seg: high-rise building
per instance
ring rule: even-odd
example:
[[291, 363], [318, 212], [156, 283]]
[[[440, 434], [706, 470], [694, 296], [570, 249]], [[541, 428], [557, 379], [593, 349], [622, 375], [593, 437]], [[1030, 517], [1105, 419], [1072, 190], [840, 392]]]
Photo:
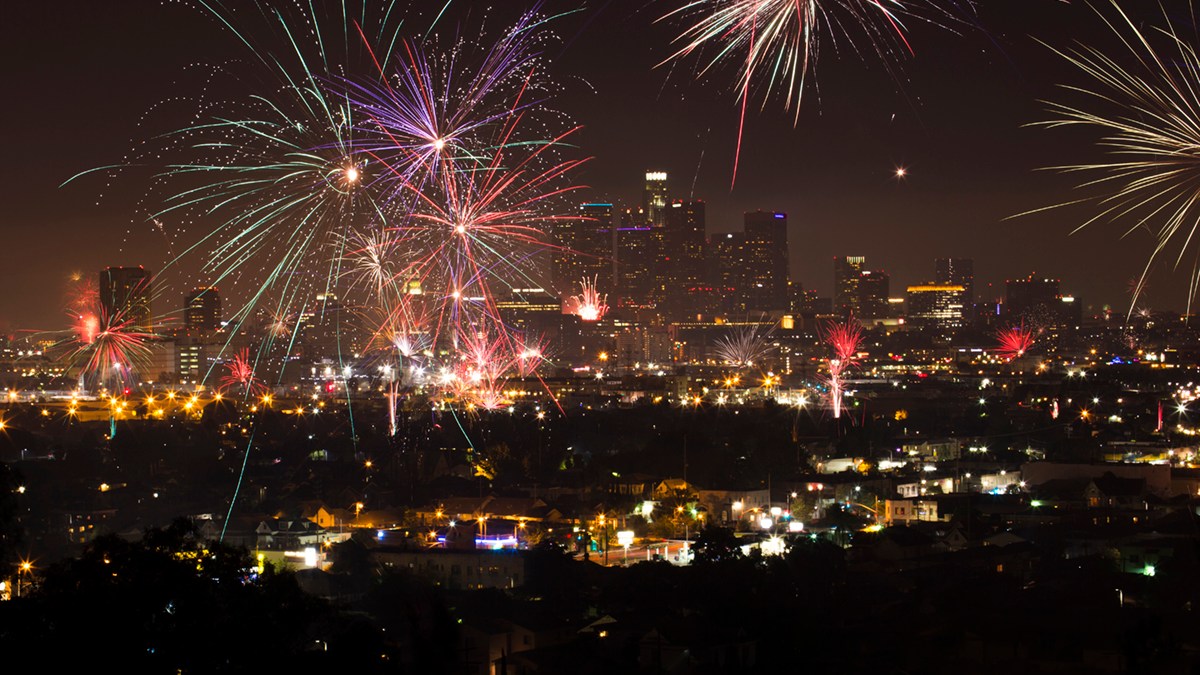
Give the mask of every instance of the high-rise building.
[[111, 316], [121, 311], [126, 319], [141, 330], [147, 332], [152, 330], [151, 298], [152, 294], [152, 274], [141, 266], [136, 267], [108, 267], [100, 272], [98, 286], [101, 308]]
[[658, 228], [664, 227], [666, 223], [666, 211], [670, 202], [668, 188], [668, 173], [661, 171], [646, 171], [642, 207], [649, 225]]
[[705, 205], [703, 201], [675, 201], [668, 207], [664, 232], [665, 260], [668, 278], [666, 298], [668, 311], [677, 316], [694, 313], [695, 309], [689, 299], [695, 297], [699, 287], [705, 284], [705, 258], [706, 244]]
[[1020, 321], [1040, 327], [1046, 327], [1059, 324], [1062, 317], [1060, 309], [1063, 304], [1061, 300], [1060, 283], [1059, 279], [1037, 278], [1031, 273], [1026, 279], [1006, 280], [1005, 304], [1003, 308], [1004, 314], [1010, 322]]
[[964, 287], [956, 284], [925, 284], [907, 287], [907, 321], [914, 326], [948, 330], [962, 327], [964, 323], [963, 305]]
[[645, 212], [640, 209], [626, 209], [622, 214], [621, 222], [616, 234], [616, 305], [622, 307], [650, 307], [651, 286], [653, 282], [652, 271], [657, 253], [655, 246], [655, 234], [645, 217]]
[[725, 312], [735, 314], [744, 314], [747, 310], [744, 291], [746, 262], [745, 246], [746, 234], [739, 232], [713, 234], [709, 241], [709, 253], [708, 282], [725, 298], [721, 309]]
[[935, 262], [935, 283], [944, 285], [948, 284], [964, 286], [964, 296], [963, 300], [964, 308], [970, 308], [974, 303], [974, 285], [973, 260], [968, 258], [937, 258]]
[[745, 287], [748, 311], [765, 312], [788, 309], [787, 284], [789, 277], [788, 221], [785, 213], [759, 210], [744, 213], [745, 250], [746, 254]]
[[867, 320], [888, 318], [889, 313], [890, 277], [884, 270], [863, 270], [860, 274], [857, 286], [858, 298], [858, 311], [856, 315]]
[[833, 302], [835, 312], [846, 315], [859, 313], [859, 296], [858, 286], [865, 263], [865, 256], [839, 256], [834, 258], [834, 291]]
[[184, 307], [184, 327], [189, 330], [214, 331], [221, 327], [221, 299], [217, 287], [199, 287], [186, 296]]
[[555, 247], [553, 251], [554, 283], [561, 295], [569, 295], [578, 290], [578, 285], [582, 279], [594, 280], [600, 289], [611, 289], [613, 282], [613, 205], [609, 203], [588, 203], [580, 205], [579, 218], [556, 221], [552, 230]]
[[496, 309], [507, 325], [521, 332], [531, 345], [543, 341], [550, 347], [558, 349], [563, 321], [562, 301], [555, 295], [540, 288], [519, 289], [512, 289], [507, 296], [496, 300]]

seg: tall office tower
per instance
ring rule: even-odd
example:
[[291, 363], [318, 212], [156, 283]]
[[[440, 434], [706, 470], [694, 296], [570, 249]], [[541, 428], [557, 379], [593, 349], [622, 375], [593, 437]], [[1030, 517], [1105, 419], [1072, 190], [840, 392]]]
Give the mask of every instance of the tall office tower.
[[1058, 323], [1058, 309], [1061, 304], [1058, 279], [1038, 279], [1031, 274], [1023, 279], [1010, 279], [1004, 283], [1004, 315], [1011, 321], [1023, 321], [1041, 326], [1048, 326]]
[[833, 299], [834, 311], [843, 315], [858, 314], [859, 310], [858, 304], [859, 298], [858, 286], [865, 263], [865, 256], [840, 256], [834, 258], [834, 294]]
[[622, 307], [649, 307], [652, 282], [652, 270], [656, 256], [654, 232], [646, 220], [644, 211], [640, 209], [626, 209], [621, 215], [621, 222], [616, 234], [616, 305]]
[[860, 273], [858, 284], [858, 316], [866, 320], [887, 318], [889, 311], [890, 277], [885, 271], [879, 270], [873, 271], [865, 270]]
[[935, 262], [935, 283], [943, 285], [960, 285], [964, 287], [964, 296], [963, 300], [964, 308], [970, 308], [974, 302], [974, 289], [973, 260], [966, 258], [937, 258]]
[[706, 245], [705, 204], [702, 200], [676, 201], [668, 207], [664, 233], [665, 257], [668, 279], [666, 299], [668, 311], [678, 316], [695, 313], [696, 309], [690, 301], [705, 283], [705, 259]]
[[744, 213], [745, 248], [747, 261], [745, 284], [747, 295], [747, 310], [753, 312], [764, 312], [786, 309], [788, 304], [787, 287], [789, 276], [789, 254], [787, 230], [787, 216], [784, 212], [758, 211]]
[[221, 327], [221, 300], [217, 287], [199, 287], [186, 296], [184, 307], [184, 320], [185, 328], [189, 330], [214, 331]]
[[668, 181], [668, 173], [660, 171], [646, 171], [645, 176], [642, 209], [650, 226], [658, 228], [664, 227], [666, 223], [666, 211], [669, 204]]
[[98, 285], [101, 307], [110, 315], [120, 311], [125, 312], [126, 318], [143, 331], [148, 332], [152, 330], [151, 300], [152, 290], [152, 274], [141, 266], [136, 267], [108, 267], [100, 272]]
[[588, 203], [580, 205], [579, 218], [556, 220], [552, 227], [554, 284], [560, 294], [566, 296], [577, 292], [581, 279], [596, 280], [597, 287], [611, 290], [613, 262], [613, 205], [608, 203]]
[[953, 329], [962, 327], [965, 323], [962, 300], [965, 290], [962, 285], [934, 283], [907, 287], [907, 321], [915, 326], [939, 329]]
[[708, 281], [724, 299], [721, 308], [725, 313], [742, 314], [747, 311], [746, 299], [744, 291], [746, 262], [745, 245], [746, 238], [744, 232], [714, 234], [709, 241], [709, 250]]
[[531, 344], [539, 340], [544, 340], [546, 344], [556, 350], [561, 347], [560, 340], [563, 324], [562, 301], [555, 295], [540, 288], [510, 289], [508, 295], [497, 298], [495, 305], [500, 316], [508, 326], [521, 332]]

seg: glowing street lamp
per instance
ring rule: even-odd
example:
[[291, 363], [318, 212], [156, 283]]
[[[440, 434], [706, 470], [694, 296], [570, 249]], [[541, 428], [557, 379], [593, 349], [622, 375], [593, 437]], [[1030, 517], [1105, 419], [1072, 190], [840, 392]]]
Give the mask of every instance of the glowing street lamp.
[[624, 557], [623, 566], [627, 566], [628, 556], [628, 551], [630, 546], [634, 540], [634, 532], [630, 530], [623, 530], [616, 532], [618, 544], [622, 546], [624, 550]]

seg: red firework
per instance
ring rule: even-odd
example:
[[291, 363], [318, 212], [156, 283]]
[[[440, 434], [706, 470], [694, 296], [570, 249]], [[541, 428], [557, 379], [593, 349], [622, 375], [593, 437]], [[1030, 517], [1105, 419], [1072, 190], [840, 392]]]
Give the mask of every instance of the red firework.
[[255, 396], [265, 392], [267, 388], [256, 376], [253, 364], [249, 361], [249, 350], [245, 348], [234, 355], [232, 359], [223, 365], [227, 371], [220, 381], [219, 388], [221, 392], [240, 389], [242, 394], [248, 397]]
[[825, 341], [832, 349], [833, 355], [827, 360], [828, 372], [829, 397], [834, 419], [840, 418], [842, 404], [844, 375], [857, 364], [859, 347], [862, 339], [861, 326], [852, 318], [843, 324], [831, 323], [826, 330]]
[[996, 352], [1008, 361], [1012, 361], [1025, 355], [1034, 344], [1034, 336], [1032, 332], [1026, 329], [1023, 323], [1016, 326], [1012, 326], [1001, 330], [996, 333], [998, 344]]

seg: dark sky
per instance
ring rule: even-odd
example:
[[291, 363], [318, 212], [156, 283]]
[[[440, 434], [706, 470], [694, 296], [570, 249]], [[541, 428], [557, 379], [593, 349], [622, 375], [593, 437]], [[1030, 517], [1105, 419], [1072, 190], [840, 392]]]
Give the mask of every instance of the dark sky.
[[[869, 267], [892, 273], [892, 295], [931, 277], [935, 256], [974, 257], [979, 295], [1001, 296], [1004, 279], [1036, 273], [1058, 277], [1089, 306], [1128, 307], [1127, 283], [1141, 271], [1153, 240], [1144, 232], [1120, 239], [1121, 227], [1102, 223], [1072, 236], [1071, 231], [1093, 213], [1080, 207], [1006, 221], [1008, 216], [1073, 198], [1072, 179], [1037, 168], [1095, 159], [1091, 135], [1026, 127], [1047, 117], [1039, 100], [1060, 97], [1055, 84], [1084, 81], [1034, 38], [1065, 46], [1075, 37], [1092, 42], [1105, 38], [1093, 10], [1057, 0], [978, 0], [978, 13], [952, 31], [912, 20], [908, 34], [916, 55], [895, 55], [886, 69], [872, 53], [860, 57], [843, 45], [824, 44], [796, 125], [778, 97], [748, 111], [737, 187], [729, 189], [738, 118], [730, 71], [696, 80], [688, 66], [654, 68], [668, 55], [679, 24], [653, 22], [683, 0], [592, 0], [582, 12], [556, 22], [561, 45], [551, 53], [551, 74], [564, 88], [557, 107], [586, 127], [575, 140], [592, 160], [575, 177], [589, 188], [587, 199], [638, 203], [642, 173], [648, 168], [670, 171], [673, 191], [707, 200], [709, 231], [737, 229], [742, 210], [773, 209], [789, 213], [793, 277], [824, 295], [831, 293], [833, 255], [866, 255]], [[246, 57], [245, 48], [191, 2], [6, 2], [0, 12], [0, 44], [6, 93], [0, 109], [5, 179], [0, 182], [0, 227], [2, 231], [0, 329], [62, 327], [65, 280], [72, 271], [94, 272], [107, 264], [162, 265], [163, 247], [137, 213], [144, 186], [96, 176], [59, 188], [61, 181], [84, 169], [123, 162], [134, 142], [171, 125], [169, 97], [179, 94], [179, 81], [208, 65]], [[1152, 275], [1150, 306], [1183, 309], [1188, 268], [1174, 273], [1165, 264]], [[440, 28], [479, 22], [484, 3], [454, 0]], [[182, 290], [165, 292], [162, 304], [177, 306]], [[897, 165], [910, 171], [902, 182], [892, 176]], [[578, 5], [554, 1], [551, 10]]]

